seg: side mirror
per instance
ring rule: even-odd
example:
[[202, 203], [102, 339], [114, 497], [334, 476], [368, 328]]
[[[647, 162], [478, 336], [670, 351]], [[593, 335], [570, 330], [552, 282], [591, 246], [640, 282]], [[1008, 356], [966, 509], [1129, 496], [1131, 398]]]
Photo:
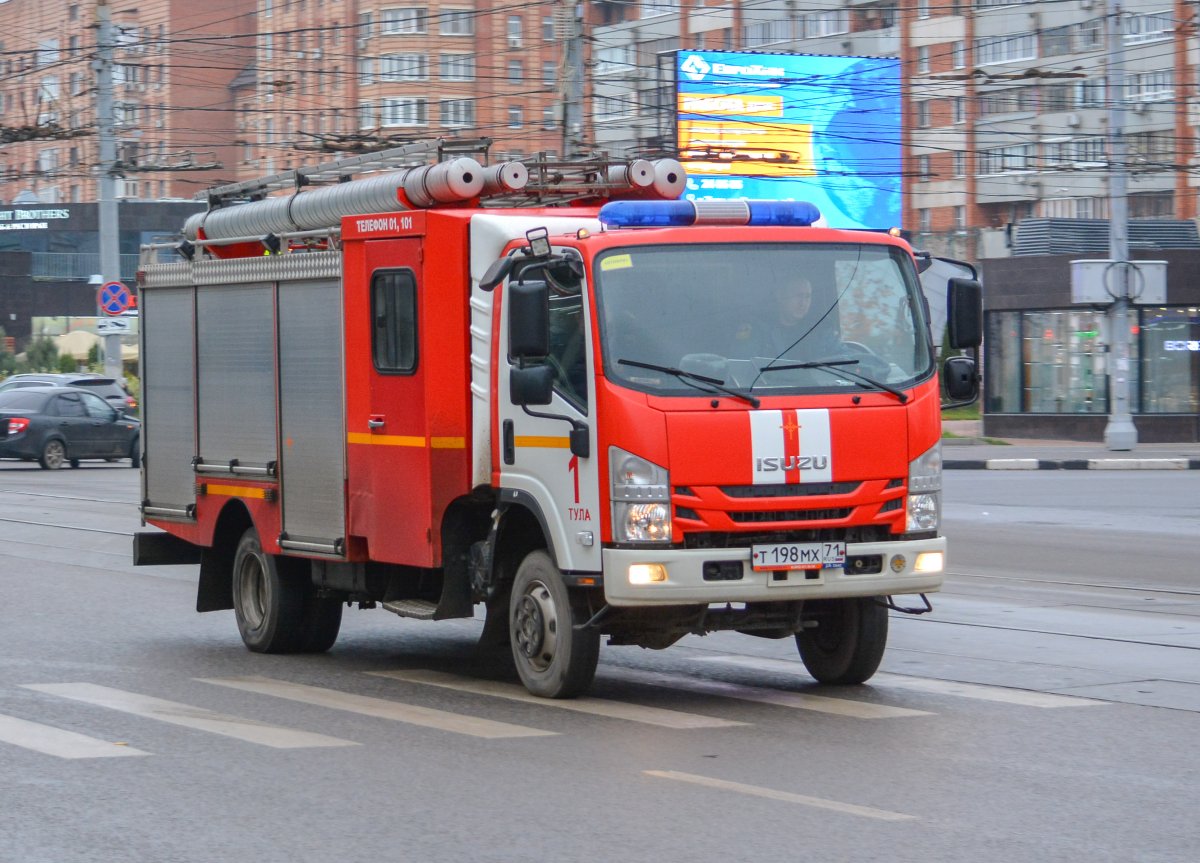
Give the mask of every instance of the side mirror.
[[978, 397], [978, 379], [975, 362], [971, 357], [961, 356], [947, 357], [943, 366], [942, 379], [946, 394], [952, 402], [972, 402]]
[[982, 343], [982, 287], [978, 281], [951, 277], [948, 282], [947, 293], [947, 322], [949, 330], [949, 346], [955, 349], [974, 348]]
[[549, 364], [523, 367], [511, 367], [509, 373], [510, 398], [513, 404], [525, 406], [532, 405], [547, 405], [551, 403], [555, 371]]
[[544, 358], [549, 352], [549, 290], [546, 281], [531, 280], [514, 284], [510, 281], [507, 292], [509, 331], [509, 355], [515, 359]]

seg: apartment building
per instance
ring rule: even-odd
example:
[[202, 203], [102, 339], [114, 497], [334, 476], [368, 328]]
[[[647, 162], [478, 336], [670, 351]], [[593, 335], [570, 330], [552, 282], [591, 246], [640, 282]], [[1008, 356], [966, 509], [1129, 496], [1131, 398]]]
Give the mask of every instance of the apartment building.
[[[117, 197], [132, 200], [190, 199], [196, 190], [223, 176], [237, 154], [231, 143], [234, 116], [227, 86], [250, 59], [254, 42], [245, 36], [254, 29], [252, 0], [212, 0], [201, 5], [179, 0], [144, 0], [136, 5], [112, 6], [111, 19], [116, 27], [112, 69], [118, 168]], [[96, 129], [96, 73], [91, 66], [97, 55], [97, 4], [70, 0], [10, 0], [0, 5], [0, 202], [7, 204], [65, 204], [96, 201], [99, 151]]]
[[491, 138], [493, 159], [562, 150], [563, 16], [570, 7], [550, 2], [512, 5], [482, 2], [394, 2], [390, 0], [258, 0], [257, 57], [231, 85], [238, 111], [239, 179], [248, 179], [343, 153], [362, 152], [438, 136]]
[[1107, 218], [1110, 179], [1110, 108], [1116, 99], [1123, 106], [1130, 217], [1195, 218], [1194, 171], [1196, 131], [1187, 96], [1194, 91], [1196, 70], [1187, 48], [1196, 48], [1191, 10], [1178, 0], [1132, 0], [1124, 3], [1119, 38], [1125, 81], [1123, 97], [1108, 84], [1110, 48], [1106, 38], [1106, 5], [1100, 0], [1069, 2], [1002, 0], [870, 0], [814, 0], [801, 6], [787, 0], [643, 0], [639, 5], [602, 1], [591, 4], [588, 18], [592, 71], [590, 115], [596, 145], [619, 152], [668, 146], [674, 142], [674, 51], [697, 49], [897, 57], [904, 68], [903, 169], [905, 180], [904, 227], [937, 252], [972, 259], [1005, 254], [1009, 226], [1027, 217]]

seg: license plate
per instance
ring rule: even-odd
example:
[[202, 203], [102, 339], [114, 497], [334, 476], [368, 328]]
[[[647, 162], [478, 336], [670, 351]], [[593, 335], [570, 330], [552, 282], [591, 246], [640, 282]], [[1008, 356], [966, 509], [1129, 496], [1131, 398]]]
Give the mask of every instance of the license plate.
[[802, 569], [804, 570], [843, 567], [845, 563], [846, 549], [846, 542], [816, 542], [812, 543], [796, 543], [762, 544], [752, 546], [752, 569], [757, 571]]

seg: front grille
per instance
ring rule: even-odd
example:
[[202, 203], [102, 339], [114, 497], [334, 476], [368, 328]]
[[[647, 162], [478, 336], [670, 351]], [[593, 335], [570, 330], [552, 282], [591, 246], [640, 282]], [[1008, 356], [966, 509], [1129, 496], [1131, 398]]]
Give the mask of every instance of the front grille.
[[848, 508], [837, 508], [802, 510], [754, 511], [732, 511], [728, 513], [730, 519], [736, 523], [792, 522], [841, 520], [848, 518], [853, 510]]
[[861, 486], [861, 482], [839, 482], [837, 483], [811, 483], [756, 485], [720, 486], [720, 491], [731, 498], [771, 498], [838, 495], [853, 494]]

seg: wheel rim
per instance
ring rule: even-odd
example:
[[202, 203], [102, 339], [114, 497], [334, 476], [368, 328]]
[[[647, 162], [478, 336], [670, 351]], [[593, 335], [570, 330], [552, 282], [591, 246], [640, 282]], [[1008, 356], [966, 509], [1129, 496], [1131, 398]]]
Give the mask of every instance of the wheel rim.
[[50, 468], [59, 468], [63, 464], [65, 457], [65, 449], [60, 441], [51, 441], [46, 444], [44, 456], [47, 464]]
[[557, 610], [548, 586], [536, 580], [529, 587], [518, 603], [513, 623], [517, 645], [521, 654], [535, 670], [544, 671], [553, 663], [557, 648]]
[[267, 583], [263, 566], [258, 557], [254, 555], [247, 555], [242, 562], [239, 578], [239, 594], [242, 616], [249, 628], [254, 629], [260, 628], [266, 616], [267, 598]]

